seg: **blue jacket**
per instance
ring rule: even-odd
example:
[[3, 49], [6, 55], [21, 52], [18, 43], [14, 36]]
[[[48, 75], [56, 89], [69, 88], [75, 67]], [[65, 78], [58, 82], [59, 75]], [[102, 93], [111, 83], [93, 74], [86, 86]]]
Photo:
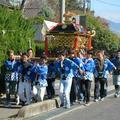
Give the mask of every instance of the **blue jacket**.
[[55, 63], [53, 62], [54, 63], [50, 63], [48, 66], [48, 74], [47, 78], [49, 79], [54, 78], [55, 80], [56, 74]]
[[99, 78], [99, 77], [101, 73], [101, 78], [103, 78], [107, 79], [108, 77], [109, 72], [116, 68], [114, 65], [109, 59], [105, 58], [103, 65], [103, 67], [101, 71], [99, 71], [99, 59], [95, 59], [94, 62], [95, 60], [95, 77], [98, 78]]
[[37, 64], [36, 67], [35, 72], [38, 76], [38, 80], [41, 87], [46, 87], [47, 85], [47, 79], [46, 81], [48, 72], [48, 66], [47, 65], [43, 65]]
[[34, 65], [29, 62], [23, 63], [25, 62], [19, 61], [18, 66], [18, 70], [17, 68], [18, 72], [19, 81], [27, 81], [31, 80], [31, 71], [33, 66]]
[[62, 81], [62, 79], [68, 79], [74, 77], [74, 75], [73, 71], [77, 71], [75, 70], [79, 69], [79, 66], [71, 60], [67, 58], [62, 62], [60, 61], [56, 62], [56, 68], [60, 75]]
[[5, 77], [5, 81], [18, 81], [18, 77], [17, 66], [17, 61], [16, 60], [12, 60], [12, 61], [8, 59], [8, 60], [5, 61], [5, 73], [6, 71]]
[[94, 80], [94, 73], [93, 75], [95, 68], [95, 64], [93, 59], [91, 58], [86, 58], [84, 65], [85, 73], [84, 77], [86, 80], [90, 80], [90, 81]]
[[[85, 71], [84, 66], [83, 60], [78, 57], [74, 57], [76, 58], [73, 58], [73, 61], [78, 65], [81, 70]], [[80, 74], [78, 70], [74, 71], [74, 76], [77, 77], [81, 78], [82, 80], [83, 76], [83, 75]]]
[[114, 64], [117, 69], [119, 68], [120, 70], [120, 62], [119, 58], [115, 58], [110, 61]]
[[35, 62], [30, 61], [31, 66], [32, 65], [30, 77], [33, 82], [35, 81], [36, 77], [36, 66], [37, 66]]
[[113, 74], [116, 75], [120, 75], [120, 59], [116, 57], [117, 58], [112, 59], [111, 62], [115, 65], [116, 69], [117, 70], [114, 70]]

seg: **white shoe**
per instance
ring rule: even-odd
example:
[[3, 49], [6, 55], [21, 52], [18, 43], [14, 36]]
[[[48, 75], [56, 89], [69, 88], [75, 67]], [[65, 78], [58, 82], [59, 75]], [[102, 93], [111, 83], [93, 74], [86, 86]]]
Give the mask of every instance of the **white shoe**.
[[89, 102], [85, 104], [85, 106], [89, 106], [91, 104]]
[[101, 98], [100, 101], [104, 101], [104, 98]]
[[98, 102], [99, 100], [98, 99], [94, 99], [94, 102]]
[[118, 95], [117, 94], [116, 98], [119, 98], [120, 96]]
[[119, 94], [115, 94], [114, 96], [115, 98], [119, 98], [120, 96]]

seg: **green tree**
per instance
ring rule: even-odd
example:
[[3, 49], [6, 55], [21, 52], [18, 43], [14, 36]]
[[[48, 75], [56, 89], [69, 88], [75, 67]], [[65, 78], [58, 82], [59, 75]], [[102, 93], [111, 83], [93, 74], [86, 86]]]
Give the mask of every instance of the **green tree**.
[[41, 16], [48, 20], [51, 19], [53, 19], [55, 17], [55, 13], [54, 13], [53, 9], [52, 9], [48, 6], [46, 4], [44, 5], [43, 6], [38, 15], [39, 16]]
[[82, 8], [82, 4], [83, 6], [82, 0], [66, 0], [66, 9], [69, 10], [80, 10]]
[[11, 10], [8, 8], [0, 6], [0, 66], [7, 57], [7, 52], [9, 49], [13, 49], [17, 55], [18, 51], [26, 51], [30, 46], [31, 43], [31, 46], [34, 50], [35, 45], [34, 44], [34, 33], [33, 22], [35, 21], [31, 20], [26, 20], [22, 17], [21, 12], [22, 11], [16, 10]]
[[104, 49], [108, 51], [114, 51], [120, 49], [120, 37], [119, 37], [115, 34], [110, 31], [109, 27], [102, 23], [101, 19], [96, 18], [92, 16], [88, 15], [87, 17], [88, 21], [88, 27], [89, 25], [90, 29], [94, 29], [93, 28], [96, 30], [96, 35], [93, 39], [93, 45], [94, 49]]

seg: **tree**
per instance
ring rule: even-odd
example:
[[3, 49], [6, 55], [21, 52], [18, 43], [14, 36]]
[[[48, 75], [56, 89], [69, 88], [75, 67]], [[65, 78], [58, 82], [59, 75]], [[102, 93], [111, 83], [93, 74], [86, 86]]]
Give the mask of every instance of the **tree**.
[[55, 17], [55, 13], [54, 13], [53, 9], [52, 9], [48, 6], [46, 4], [44, 5], [43, 6], [39, 13], [38, 12], [38, 16], [41, 16], [48, 20], [51, 19], [53, 19]]
[[120, 49], [120, 37], [119, 37], [115, 34], [110, 31], [108, 25], [107, 26], [103, 24], [103, 20], [102, 22], [100, 18], [99, 19], [92, 16], [87, 16], [88, 20], [88, 27], [89, 25], [90, 29], [93, 29], [93, 27], [96, 31], [96, 35], [93, 39], [93, 45], [94, 49], [104, 49], [108, 51], [115, 51]]
[[80, 10], [81, 9], [83, 4], [82, 0], [66, 0], [66, 9], [69, 10]]
[[7, 52], [9, 49], [13, 49], [14, 50], [16, 54], [20, 51], [26, 51], [30, 46], [31, 43], [33, 50], [35, 46], [34, 43], [34, 30], [33, 25], [34, 21], [32, 20], [26, 20], [22, 17], [21, 12], [22, 11], [16, 10], [10, 10], [9, 8], [3, 7], [0, 6], [0, 12], [1, 10], [0, 15], [0, 66], [7, 57]]

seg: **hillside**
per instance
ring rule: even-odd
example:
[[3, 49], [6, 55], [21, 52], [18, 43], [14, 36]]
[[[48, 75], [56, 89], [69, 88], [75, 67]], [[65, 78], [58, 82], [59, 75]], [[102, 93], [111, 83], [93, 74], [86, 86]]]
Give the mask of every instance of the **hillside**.
[[112, 22], [114, 21], [109, 21], [109, 25], [111, 30], [115, 33], [120, 34], [120, 23]]

